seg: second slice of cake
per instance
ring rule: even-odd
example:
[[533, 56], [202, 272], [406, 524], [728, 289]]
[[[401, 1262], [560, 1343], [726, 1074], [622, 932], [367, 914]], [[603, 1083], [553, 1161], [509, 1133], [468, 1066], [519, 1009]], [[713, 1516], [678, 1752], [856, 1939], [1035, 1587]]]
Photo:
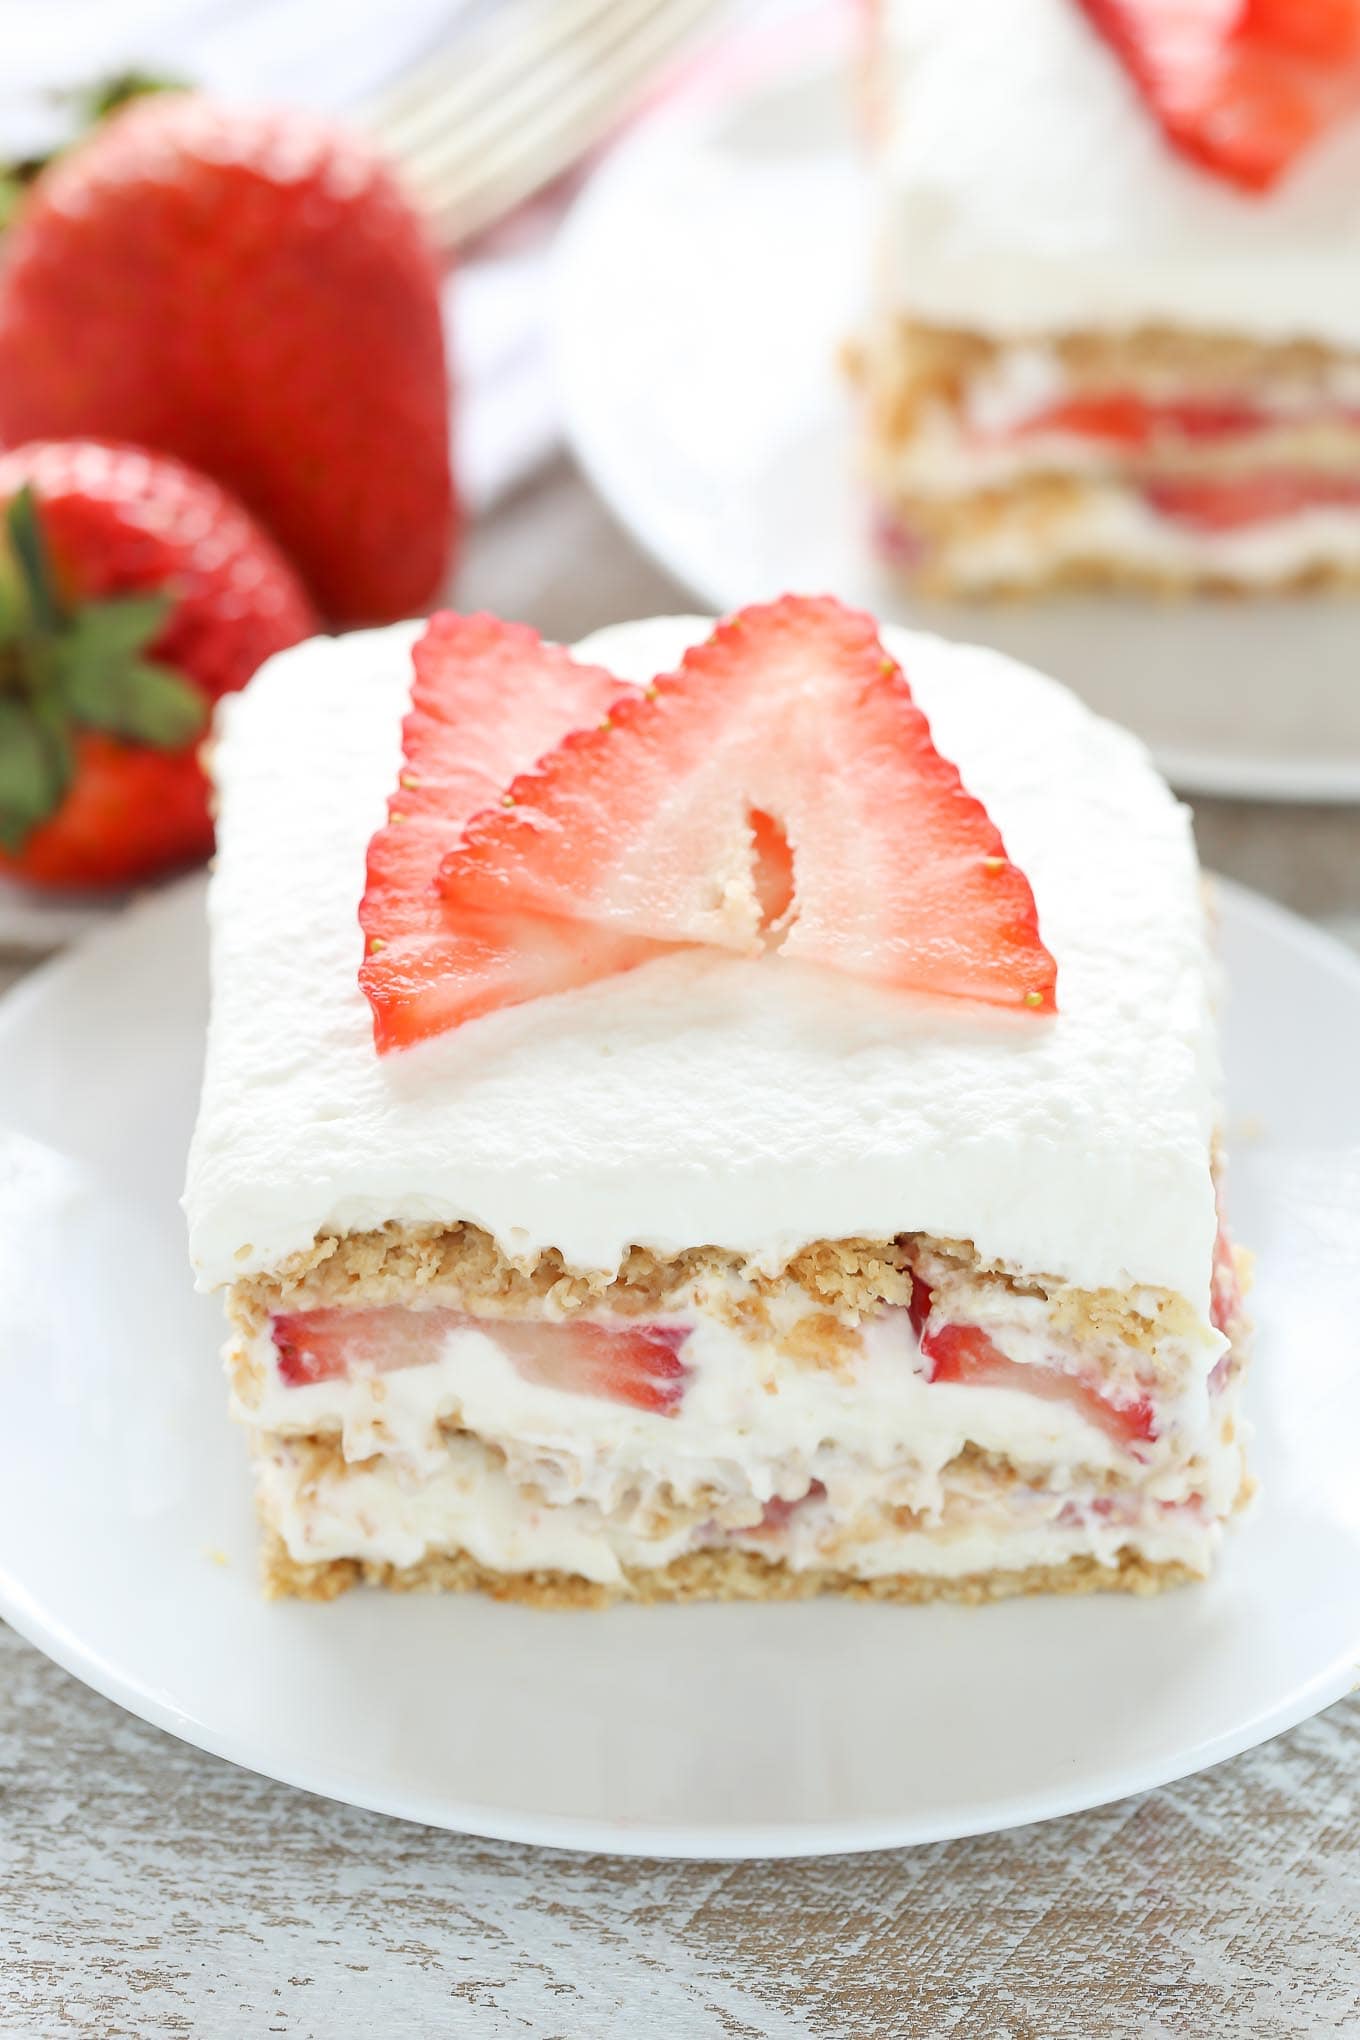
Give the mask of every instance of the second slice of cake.
[[663, 618], [603, 632], [572, 656], [486, 617], [315, 642], [273, 662], [225, 713], [213, 758], [222, 811], [211, 899], [213, 1003], [204, 1094], [186, 1196], [199, 1283], [226, 1291], [235, 1411], [251, 1429], [271, 1588], [325, 1596], [363, 1578], [394, 1586], [476, 1586], [538, 1602], [850, 1591], [910, 1599], [1163, 1584], [1203, 1574], [1245, 1485], [1238, 1406], [1243, 1330], [1233, 1258], [1218, 1225], [1213, 1165], [1218, 1102], [1212, 961], [1189, 822], [1137, 745], [1052, 683], [991, 652], [889, 631], [828, 601], [791, 598], [721, 624]]
[[1227, 0], [1169, 7], [1164, 0], [880, 0], [874, 11], [879, 241], [875, 320], [861, 352], [868, 470], [887, 556], [921, 591], [962, 597], [1078, 589], [1264, 592], [1360, 583], [1360, 3], [1343, 0], [1325, 8]]

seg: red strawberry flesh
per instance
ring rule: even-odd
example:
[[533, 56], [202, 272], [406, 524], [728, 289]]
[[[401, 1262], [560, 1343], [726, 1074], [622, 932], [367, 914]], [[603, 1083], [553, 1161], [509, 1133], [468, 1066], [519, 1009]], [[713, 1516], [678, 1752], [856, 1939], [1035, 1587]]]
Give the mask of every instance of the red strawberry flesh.
[[1279, 421], [1249, 400], [1232, 398], [1149, 399], [1135, 392], [1106, 392], [1074, 396], [1048, 405], [1026, 417], [1014, 430], [1014, 437], [1027, 437], [1045, 433], [1065, 434], [1141, 449], [1164, 437], [1204, 442], [1239, 436], [1269, 428]]
[[1344, 475], [1261, 470], [1251, 474], [1216, 477], [1165, 478], [1143, 484], [1143, 497], [1159, 516], [1205, 533], [1229, 532], [1296, 516], [1311, 509], [1360, 509], [1360, 478]]
[[679, 1357], [689, 1329], [651, 1324], [612, 1326], [572, 1320], [560, 1325], [499, 1324], [493, 1335], [525, 1379], [540, 1387], [620, 1401], [661, 1416], [678, 1412], [690, 1368]]
[[1269, 190], [1321, 134], [1360, 105], [1360, 25], [1352, 0], [1187, 0], [1079, 0], [1090, 19], [1114, 49], [1172, 146], [1197, 164], [1251, 194]]
[[180, 457], [239, 496], [299, 567], [320, 607], [335, 624], [395, 620], [427, 609], [444, 581], [457, 520], [449, 460], [449, 394], [438, 273], [420, 214], [361, 136], [301, 111], [223, 105], [195, 93], [165, 92], [138, 99], [106, 120], [37, 178], [7, 232], [0, 309], [0, 440], [91, 437], [128, 442]]
[[457, 1331], [478, 1330], [493, 1341], [524, 1379], [542, 1388], [623, 1402], [655, 1414], [672, 1415], [679, 1409], [690, 1370], [680, 1356], [689, 1328], [649, 1323], [598, 1324], [574, 1318], [558, 1323], [479, 1319], [452, 1309], [415, 1310], [392, 1306], [371, 1309], [331, 1308], [276, 1315], [270, 1322], [280, 1376], [292, 1387], [334, 1380], [354, 1380], [432, 1363], [441, 1357], [446, 1340]]
[[1144, 1395], [1125, 1403], [1114, 1403], [1091, 1384], [1059, 1368], [1010, 1360], [981, 1328], [967, 1324], [930, 1322], [933, 1301], [927, 1286], [914, 1277], [911, 1313], [931, 1382], [1010, 1389], [1071, 1407], [1124, 1448], [1156, 1436], [1155, 1414], [1151, 1403]]
[[370, 1309], [329, 1308], [275, 1315], [271, 1325], [280, 1376], [290, 1385], [299, 1386], [337, 1379], [357, 1378], [431, 1363], [439, 1358], [445, 1338], [469, 1320], [456, 1311], [441, 1309], [422, 1311], [382, 1307]]
[[553, 990], [571, 975], [571, 935], [512, 925], [505, 917], [449, 916], [435, 888], [440, 866], [473, 814], [497, 803], [508, 783], [571, 730], [600, 721], [623, 684], [601, 668], [580, 663], [527, 628], [487, 616], [434, 616], [415, 648], [412, 706], [403, 728], [403, 767], [385, 827], [371, 841], [360, 923], [367, 941], [359, 980], [373, 1010], [376, 1042], [381, 1051], [408, 1045], [481, 1011]]
[[[872, 619], [828, 599], [792, 597], [730, 617], [671, 674], [614, 702], [606, 718], [577, 726], [468, 825], [441, 865], [439, 887], [455, 942], [444, 954], [451, 972], [438, 991], [442, 1024], [453, 1025], [503, 1004], [604, 977], [677, 947], [706, 945], [754, 957], [775, 937], [786, 957], [923, 994], [1053, 1012], [1057, 969], [1040, 939], [1034, 897], [990, 819], [937, 749], [900, 667], [885, 652]], [[496, 942], [524, 951], [523, 984], [508, 970], [497, 983]], [[483, 942], [456, 981], [457, 945], [468, 930]]]

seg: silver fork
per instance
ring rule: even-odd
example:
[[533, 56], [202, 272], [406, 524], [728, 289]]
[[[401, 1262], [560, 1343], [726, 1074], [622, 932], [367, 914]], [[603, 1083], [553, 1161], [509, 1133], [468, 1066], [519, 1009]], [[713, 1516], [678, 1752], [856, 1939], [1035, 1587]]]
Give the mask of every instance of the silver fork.
[[607, 137], [651, 82], [715, 10], [716, 0], [500, 0], [491, 13], [443, 51], [414, 69], [366, 110], [366, 128], [404, 170], [406, 184], [427, 211], [437, 243], [446, 250], [460, 245], [545, 186]]

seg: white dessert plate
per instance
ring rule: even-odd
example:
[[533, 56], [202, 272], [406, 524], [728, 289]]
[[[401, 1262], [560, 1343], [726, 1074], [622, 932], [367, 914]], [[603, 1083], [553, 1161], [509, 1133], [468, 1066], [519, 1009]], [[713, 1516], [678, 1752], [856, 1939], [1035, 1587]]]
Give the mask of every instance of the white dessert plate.
[[1090, 599], [998, 605], [913, 603], [874, 562], [868, 505], [855, 475], [854, 415], [837, 353], [859, 324], [868, 289], [871, 198], [854, 137], [850, 61], [831, 52], [775, 77], [749, 68], [723, 89], [667, 106], [609, 155], [575, 207], [561, 242], [554, 307], [559, 374], [567, 430], [589, 475], [634, 538], [706, 608], [721, 611], [789, 588], [838, 593], [884, 617], [995, 645], [1064, 680], [1102, 712], [1140, 731], [1172, 781], [1199, 792], [1294, 799], [1360, 799], [1360, 603], [1342, 597], [1177, 604]]
[[206, 1000], [201, 885], [192, 881], [126, 914], [0, 1001], [0, 1332], [0, 1612], [59, 1664], [137, 1714], [207, 1750], [314, 1792], [443, 1827], [516, 1840], [637, 1854], [746, 1858], [853, 1850], [992, 1830], [1106, 1802], [1229, 1758], [1313, 1714], [1353, 1686], [1360, 1666], [1360, 1378], [1355, 1327], [1355, 1243], [1360, 1234], [1360, 1096], [1352, 1070], [1360, 1023], [1360, 966], [1330, 940], [1249, 894], [1225, 890], [1233, 1217], [1259, 1253], [1259, 1354], [1250, 1394], [1261, 1493], [1211, 1583], [1140, 1602], [1119, 1597], [1014, 1602], [980, 1610], [839, 1603], [691, 1606], [556, 1615], [481, 1599], [354, 1593], [331, 1605], [266, 1603], [259, 1597], [244, 1442], [226, 1415], [219, 1303], [192, 1293], [177, 1199], [198, 1086]]

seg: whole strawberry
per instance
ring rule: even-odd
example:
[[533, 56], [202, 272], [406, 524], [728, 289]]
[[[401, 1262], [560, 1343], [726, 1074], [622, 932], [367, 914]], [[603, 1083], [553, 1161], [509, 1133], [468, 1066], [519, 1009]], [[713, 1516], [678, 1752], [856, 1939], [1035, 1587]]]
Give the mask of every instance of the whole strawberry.
[[214, 698], [242, 686], [265, 658], [315, 632], [319, 623], [301, 584], [270, 539], [218, 485], [168, 458], [95, 442], [35, 442], [0, 457], [0, 871], [52, 886], [83, 887], [128, 884], [205, 856], [213, 845], [207, 783], [197, 754]]
[[346, 132], [302, 114], [229, 109], [193, 94], [163, 93], [132, 102], [50, 166], [30, 188], [6, 242], [0, 285], [0, 442], [74, 435], [126, 440], [171, 453], [218, 479], [254, 512], [298, 566], [325, 615], [337, 625], [393, 620], [428, 607], [448, 572], [456, 522], [448, 449], [448, 387], [436, 272], [420, 219], [380, 161]]

